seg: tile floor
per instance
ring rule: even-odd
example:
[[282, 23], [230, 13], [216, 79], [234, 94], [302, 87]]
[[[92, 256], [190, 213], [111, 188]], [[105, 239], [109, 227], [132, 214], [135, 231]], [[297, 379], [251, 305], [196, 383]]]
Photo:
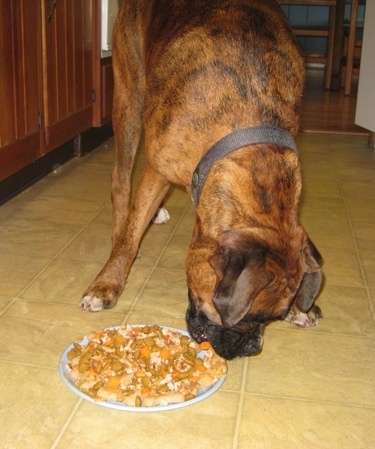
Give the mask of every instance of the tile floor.
[[325, 315], [317, 328], [300, 329], [284, 322], [273, 323], [266, 329], [264, 349], [260, 356], [230, 362], [227, 380], [218, 392], [204, 401], [183, 409], [157, 413], [134, 413], [112, 410], [84, 401], [68, 390], [59, 378], [58, 367], [60, 354], [75, 339], [91, 330], [123, 323], [155, 323], [184, 328], [184, 314], [187, 303], [183, 262], [190, 235], [194, 212], [188, 196], [175, 189], [166, 203], [172, 217], [167, 225], [152, 225], [142, 242], [142, 257], [135, 262], [126, 288], [116, 308], [96, 314], [85, 313], [78, 308], [80, 295], [104, 263], [110, 249], [111, 209], [109, 198], [110, 177], [113, 161], [113, 139], [84, 158], [73, 160], [0, 208], [0, 324], [2, 343], [0, 350], [0, 395], [1, 447], [5, 449], [121, 449], [168, 448], [309, 449], [369, 449], [375, 447], [375, 229], [375, 153], [366, 147], [367, 137], [301, 133], [298, 140], [304, 176], [304, 194], [301, 209], [301, 220], [324, 256], [326, 281], [318, 302]]

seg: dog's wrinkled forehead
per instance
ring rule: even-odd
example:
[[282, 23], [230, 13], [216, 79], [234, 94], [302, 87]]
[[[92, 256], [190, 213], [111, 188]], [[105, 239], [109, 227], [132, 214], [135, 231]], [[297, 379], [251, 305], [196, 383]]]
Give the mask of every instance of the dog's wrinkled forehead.
[[309, 240], [296, 246], [294, 252], [274, 253], [268, 245], [258, 241], [246, 231], [240, 230], [225, 231], [221, 236], [219, 250], [209, 258], [209, 262], [215, 274], [217, 280], [211, 301], [220, 317], [221, 324], [225, 327], [232, 328], [249, 316], [252, 321], [266, 322], [283, 317], [287, 312], [293, 301], [297, 301], [299, 306], [304, 310], [308, 310], [320, 287], [322, 278], [319, 264], [314, 255], [313, 247]]
[[[189, 291], [189, 305], [186, 319], [190, 334], [198, 341], [209, 340], [217, 352], [224, 357], [229, 359], [240, 356], [255, 355], [261, 350], [263, 330], [266, 324], [277, 319], [287, 319], [292, 304], [304, 313], [309, 311], [320, 288], [322, 277], [320, 266], [320, 255], [308, 238], [298, 253], [298, 274], [299, 282], [295, 280], [296, 272], [289, 281], [285, 271], [286, 263], [279, 257], [271, 257], [272, 263], [268, 264], [269, 252], [268, 247], [247, 238], [241, 231], [231, 231], [226, 233], [218, 252], [211, 256], [210, 263], [216, 275], [217, 279], [212, 301], [203, 301], [196, 297]], [[219, 314], [220, 320], [215, 317]]]

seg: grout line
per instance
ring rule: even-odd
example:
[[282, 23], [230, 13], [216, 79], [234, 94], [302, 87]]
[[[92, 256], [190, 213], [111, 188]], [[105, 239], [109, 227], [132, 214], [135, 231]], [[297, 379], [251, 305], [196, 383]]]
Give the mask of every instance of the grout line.
[[[62, 246], [54, 255], [50, 256], [44, 256], [42, 257], [50, 258], [49, 262], [20, 290], [16, 296], [19, 297], [23, 295], [27, 290], [38, 278], [42, 276], [45, 271], [58, 259], [60, 254], [86, 229], [105, 208], [108, 204], [104, 204], [83, 226], [79, 228], [79, 230], [70, 237], [66, 243], [62, 245]], [[22, 253], [25, 254], [27, 253]]]
[[0, 317], [5, 314], [6, 311], [16, 302], [17, 298], [18, 297], [13, 297], [10, 301], [8, 305], [1, 309], [0, 313]]
[[50, 449], [56, 449], [61, 441], [61, 440], [70, 424], [73, 419], [83, 400], [81, 397], [75, 405], [72, 411], [64, 423], [60, 431]]
[[136, 305], [148, 282], [158, 266], [159, 261], [163, 256], [171, 240], [175, 234], [178, 227], [181, 222], [186, 214], [187, 210], [189, 206], [189, 202], [188, 201], [175, 225], [170, 233], [168, 238], [165, 244], [158, 257], [157, 257], [146, 278], [139, 290], [132, 301], [128, 310], [123, 319], [121, 325], [126, 324], [130, 316], [134, 311]]
[[[314, 335], [329, 336], [338, 336], [346, 338], [357, 338], [361, 340], [372, 340], [375, 336], [372, 334], [357, 333], [331, 332], [324, 330], [320, 330], [319, 326], [311, 326], [307, 328], [302, 328], [292, 324], [293, 323], [289, 323], [291, 328], [280, 329], [282, 328], [269, 328], [270, 331], [274, 332], [289, 333], [291, 332], [296, 333], [300, 332], [304, 333], [304, 332], [308, 333], [311, 331]], [[269, 326], [273, 326], [271, 322]], [[266, 336], [267, 329], [266, 328], [265, 333]]]
[[56, 372], [56, 367], [51, 365], [40, 364], [30, 363], [18, 361], [10, 360], [4, 357], [0, 357], [1, 362], [13, 365], [27, 367], [33, 368], [46, 370], [54, 372]]
[[242, 420], [243, 412], [243, 407], [245, 391], [245, 387], [247, 376], [249, 359], [245, 357], [242, 373], [242, 378], [240, 392], [239, 397], [240, 397], [237, 410], [235, 428], [233, 436], [232, 445], [232, 449], [236, 449], [238, 448], [240, 433], [240, 429]]
[[354, 408], [360, 409], [375, 410], [375, 405], [363, 404], [362, 403], [348, 402], [330, 400], [316, 399], [308, 398], [293, 396], [259, 393], [243, 393], [247, 396], [251, 396], [259, 398], [265, 398], [279, 400], [283, 400], [301, 402], [306, 403], [327, 405], [327, 404], [331, 405]]
[[370, 288], [367, 283], [365, 272], [362, 262], [355, 232], [353, 224], [346, 197], [345, 195], [336, 161], [335, 151], [333, 149], [333, 162], [340, 190], [340, 193], [342, 197], [349, 226], [352, 238], [359, 267], [364, 288], [365, 289], [368, 302], [372, 315], [373, 324], [375, 325], [375, 310], [373, 302], [371, 297]]
[[154, 268], [156, 268], [160, 260], [165, 253], [166, 250], [172, 238], [176, 233], [176, 231], [178, 227], [182, 221], [185, 216], [190, 205], [190, 204], [191, 203], [187, 202], [181, 214], [169, 236], [166, 243], [163, 248], [154, 264]]

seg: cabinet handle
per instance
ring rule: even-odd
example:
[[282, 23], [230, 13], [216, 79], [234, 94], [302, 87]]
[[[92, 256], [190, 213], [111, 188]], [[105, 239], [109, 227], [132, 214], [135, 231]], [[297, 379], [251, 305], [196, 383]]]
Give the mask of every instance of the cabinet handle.
[[56, 8], [56, 4], [57, 0], [53, 0], [51, 5], [51, 1], [49, 2], [50, 4], [50, 9], [47, 17], [48, 21], [49, 22], [50, 22], [52, 18]]

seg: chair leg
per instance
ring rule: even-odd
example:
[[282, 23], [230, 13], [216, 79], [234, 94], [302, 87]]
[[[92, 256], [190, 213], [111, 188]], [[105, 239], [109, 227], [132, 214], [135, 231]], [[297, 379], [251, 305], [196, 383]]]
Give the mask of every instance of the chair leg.
[[331, 85], [331, 81], [333, 66], [334, 44], [335, 29], [336, 17], [336, 6], [331, 6], [329, 14], [329, 31], [327, 41], [327, 53], [326, 60], [325, 83], [325, 89], [330, 89]]
[[375, 132], [370, 132], [368, 139], [368, 146], [375, 149]]
[[354, 51], [356, 35], [357, 20], [358, 10], [358, 0], [351, 0], [350, 23], [349, 29], [348, 50], [346, 68], [345, 76], [344, 95], [350, 95], [351, 91], [352, 78], [354, 58]]

